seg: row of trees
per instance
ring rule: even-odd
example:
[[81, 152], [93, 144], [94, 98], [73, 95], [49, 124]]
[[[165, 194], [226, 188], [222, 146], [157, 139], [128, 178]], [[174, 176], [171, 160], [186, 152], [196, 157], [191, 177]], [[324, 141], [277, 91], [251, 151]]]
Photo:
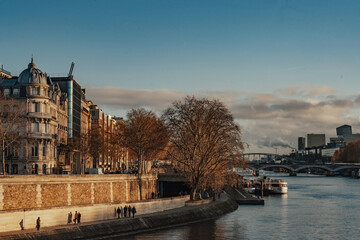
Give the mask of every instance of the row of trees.
[[348, 143], [344, 149], [340, 149], [336, 151], [334, 156], [332, 159], [332, 161], [336, 162], [347, 163], [360, 163], [360, 141], [356, 141], [354, 142]]
[[[129, 111], [127, 115], [127, 119], [109, 134], [104, 135], [103, 130], [95, 126], [78, 138], [74, 138], [67, 149], [80, 152], [81, 160], [81, 173], [85, 173], [85, 161], [101, 154], [108, 156], [113, 160], [117, 154], [123, 154], [124, 148], [128, 149], [130, 158], [137, 159], [139, 184], [141, 190], [141, 176], [145, 171], [145, 163], [161, 158], [171, 160], [175, 169], [187, 179], [193, 198], [198, 190], [209, 188], [216, 190], [221, 189], [232, 177], [229, 168], [243, 165], [242, 157], [243, 147], [240, 128], [235, 122], [229, 110], [219, 100], [199, 99], [192, 97], [187, 97], [181, 101], [177, 101], [164, 111], [161, 117], [157, 117], [153, 112], [142, 108]], [[18, 141], [25, 129], [20, 130], [20, 125], [24, 123], [24, 112], [17, 108], [16, 111], [1, 111], [0, 136], [2, 142], [3, 168], [5, 168], [5, 150]]]
[[219, 100], [199, 99], [192, 97], [187, 97], [182, 101], [175, 101], [172, 106], [165, 110], [159, 119], [153, 112], [142, 109], [131, 110], [128, 114], [124, 127], [124, 143], [133, 154], [137, 157], [139, 165], [139, 174], [143, 173], [143, 166], [144, 161], [151, 161], [157, 158], [161, 154], [166, 153], [166, 158], [172, 161], [174, 168], [187, 179], [191, 192], [191, 198], [194, 199], [196, 192], [199, 190], [210, 188], [216, 191], [222, 189], [224, 185], [232, 181], [233, 177], [230, 168], [240, 166], [244, 164], [242, 156], [243, 146], [240, 127], [236, 124], [229, 110]]

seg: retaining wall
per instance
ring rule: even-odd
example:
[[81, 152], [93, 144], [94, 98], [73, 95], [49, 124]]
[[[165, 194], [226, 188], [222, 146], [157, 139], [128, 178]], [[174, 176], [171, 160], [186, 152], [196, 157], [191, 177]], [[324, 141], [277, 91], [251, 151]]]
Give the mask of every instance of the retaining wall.
[[[88, 204], [111, 203], [130, 201], [136, 201], [140, 200], [140, 194], [137, 176], [126, 174], [114, 175], [72, 175], [68, 176], [58, 175], [52, 175], [34, 176], [30, 175], [18, 176], [0, 177], [0, 212], [6, 210], [24, 210], [39, 208], [85, 205]], [[151, 197], [151, 193], [156, 191], [156, 175], [142, 175], [142, 199], [147, 199]]]
[[104, 220], [115, 219], [115, 208], [127, 205], [135, 206], [138, 214], [146, 214], [163, 211], [175, 208], [179, 208], [185, 206], [185, 202], [189, 199], [189, 196], [183, 196], [185, 197], [169, 198], [142, 201], [140, 202], [128, 202], [112, 204], [97, 204], [84, 206], [79, 206], [61, 207], [45, 209], [36, 209], [25, 211], [16, 211], [0, 212], [0, 232], [16, 231], [20, 230], [19, 222], [23, 219], [25, 229], [35, 229], [36, 220], [39, 216], [41, 220], [41, 227], [47, 227], [63, 225], [67, 225], [68, 213], [72, 212], [73, 218], [76, 210], [81, 213], [81, 222], [83, 223]]
[[130, 218], [110, 221], [87, 225], [75, 225], [70, 227], [59, 229], [50, 229], [49, 231], [25, 233], [21, 233], [5, 236], [9, 239], [59, 239], [99, 239], [110, 235], [113, 239], [117, 239], [122, 236], [135, 233], [141, 231], [145, 231], [187, 224], [194, 222], [215, 218], [230, 212], [236, 210], [238, 206], [236, 202], [228, 198], [225, 200], [211, 203], [200, 206], [188, 207], [162, 212], [146, 216], [141, 216], [134, 218]]

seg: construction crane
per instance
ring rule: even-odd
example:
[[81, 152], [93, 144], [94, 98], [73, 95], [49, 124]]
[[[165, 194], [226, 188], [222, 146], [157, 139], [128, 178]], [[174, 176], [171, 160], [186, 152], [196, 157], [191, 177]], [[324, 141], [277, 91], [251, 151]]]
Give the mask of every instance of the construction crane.
[[74, 75], [72, 75], [74, 67], [74, 62], [72, 62], [71, 65], [68, 76], [70, 78]]

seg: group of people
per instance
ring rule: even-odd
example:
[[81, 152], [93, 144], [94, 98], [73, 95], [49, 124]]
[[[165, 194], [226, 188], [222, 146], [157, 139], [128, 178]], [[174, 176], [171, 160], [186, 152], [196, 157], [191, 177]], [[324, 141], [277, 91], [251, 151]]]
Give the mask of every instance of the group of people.
[[69, 212], [68, 217], [67, 225], [68, 224], [72, 224], [70, 223], [74, 222], [74, 224], [79, 224], [81, 221], [81, 213], [76, 211], [75, 210], [74, 219], [72, 216], [72, 212]]
[[124, 208], [122, 207], [121, 206], [116, 209], [115, 207], [115, 214], [117, 214], [118, 218], [127, 217], [131, 217], [131, 212], [134, 218], [136, 211], [136, 210], [135, 206], [131, 207], [130, 205], [128, 206], [125, 205]]

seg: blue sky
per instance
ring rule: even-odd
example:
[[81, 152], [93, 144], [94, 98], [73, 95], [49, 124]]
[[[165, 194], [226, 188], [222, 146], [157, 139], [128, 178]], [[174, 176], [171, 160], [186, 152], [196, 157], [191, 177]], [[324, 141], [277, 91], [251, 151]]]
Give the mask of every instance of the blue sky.
[[174, 101], [188, 94], [219, 98], [227, 104], [243, 128], [244, 138], [251, 146], [250, 150], [269, 151], [278, 146], [296, 145], [296, 138], [312, 132], [325, 133], [329, 136], [335, 135], [334, 127], [344, 124], [352, 124], [355, 131], [359, 125], [358, 95], [360, 70], [360, 1], [290, 1], [259, 1], [149, 1], [36, 1], [0, 0], [0, 62], [4, 64], [4, 68], [17, 75], [27, 66], [32, 54], [38, 67], [51, 75], [66, 74], [73, 60], [75, 64], [74, 75], [78, 82], [87, 89], [87, 96], [111, 115], [120, 115], [130, 108], [144, 106], [159, 112]]

